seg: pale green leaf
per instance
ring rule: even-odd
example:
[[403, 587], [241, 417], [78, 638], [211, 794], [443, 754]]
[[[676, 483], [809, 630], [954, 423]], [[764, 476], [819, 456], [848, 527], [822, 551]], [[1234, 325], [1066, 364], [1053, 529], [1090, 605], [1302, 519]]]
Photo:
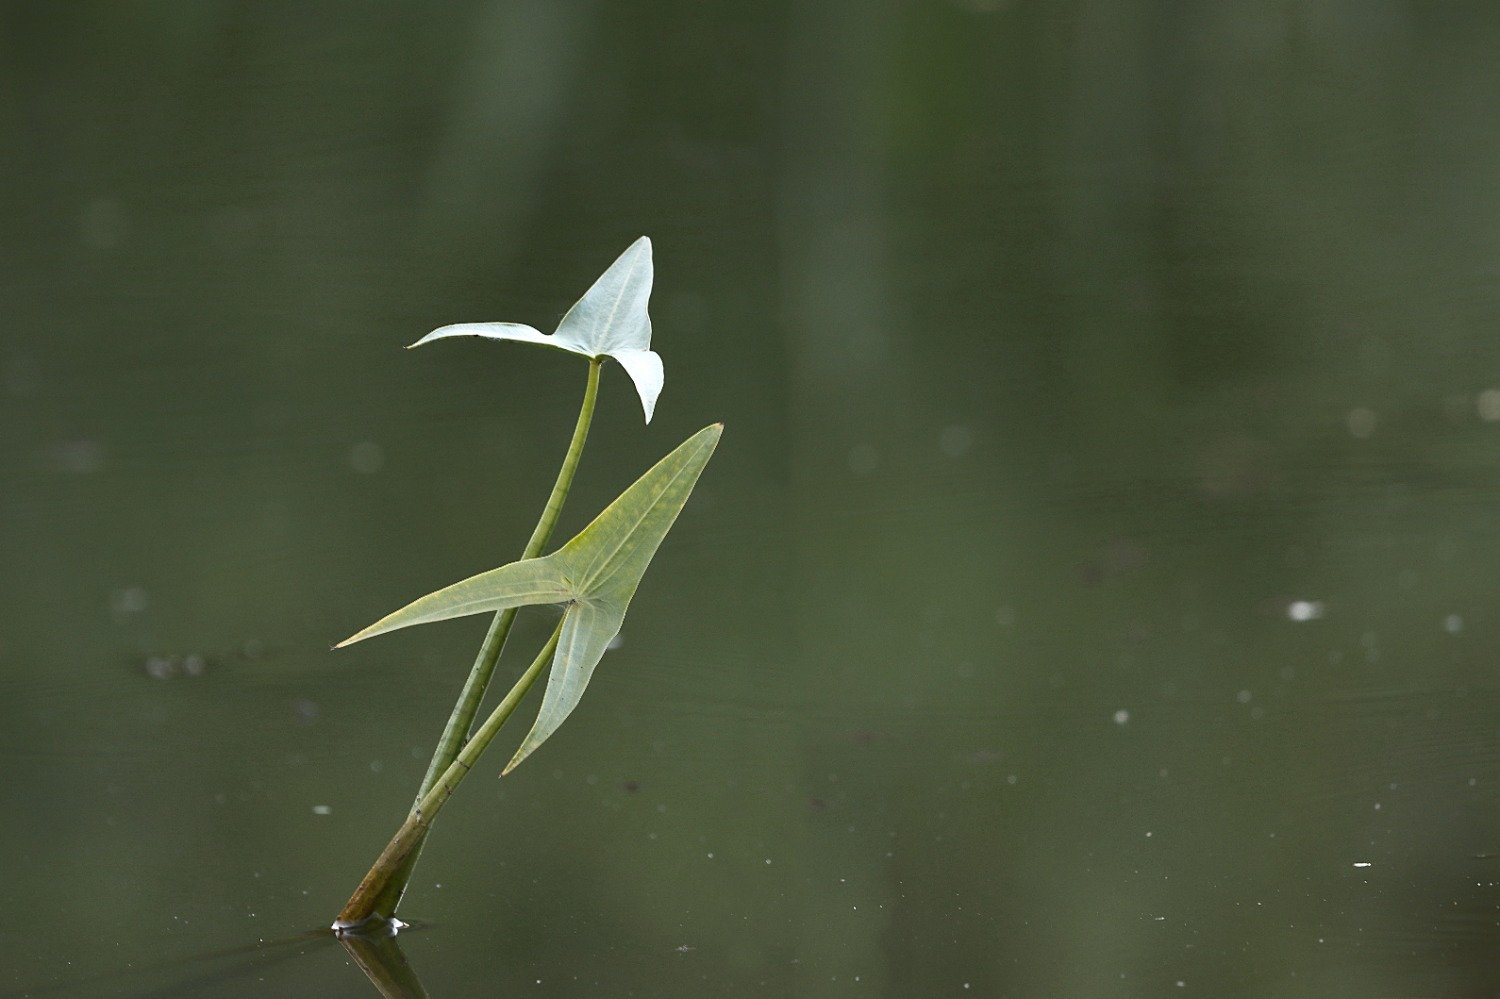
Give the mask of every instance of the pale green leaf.
[[611, 604], [581, 602], [570, 605], [565, 615], [541, 707], [531, 729], [501, 774], [506, 775], [550, 737], [578, 704], [595, 669], [623, 623], [624, 610]]
[[542, 744], [574, 709], [608, 645], [620, 629], [627, 608], [651, 560], [679, 514], [722, 434], [722, 423], [699, 431], [658, 463], [617, 498], [592, 523], [554, 554], [580, 595], [568, 609], [540, 712], [530, 732], [504, 771], [509, 772]]
[[518, 561], [474, 576], [422, 597], [378, 621], [335, 646], [339, 648], [385, 633], [411, 626], [513, 607], [562, 602], [573, 599], [574, 593], [556, 559], [550, 557]]
[[611, 640], [619, 631], [630, 602], [649, 563], [681, 511], [721, 437], [722, 423], [699, 431], [656, 464], [612, 502], [593, 522], [556, 552], [541, 558], [520, 561], [468, 578], [417, 600], [344, 641], [341, 646], [407, 626], [531, 604], [564, 603], [568, 604], [539, 717], [506, 769], [507, 773], [547, 739], [575, 707]]
[[595, 358], [612, 357], [618, 361], [634, 383], [643, 406], [646, 422], [650, 421], [665, 378], [660, 357], [650, 349], [652, 327], [647, 309], [654, 277], [651, 240], [643, 235], [625, 250], [566, 313], [554, 334], [546, 335], [528, 325], [509, 323], [469, 323], [444, 326], [419, 339], [412, 347], [453, 336], [475, 336], [545, 345]]

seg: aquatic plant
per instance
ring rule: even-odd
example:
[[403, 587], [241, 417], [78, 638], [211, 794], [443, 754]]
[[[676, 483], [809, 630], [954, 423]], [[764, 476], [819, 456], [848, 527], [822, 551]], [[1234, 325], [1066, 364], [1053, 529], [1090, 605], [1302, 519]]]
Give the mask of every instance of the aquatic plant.
[[[586, 528], [551, 554], [543, 555], [576, 473], [593, 418], [603, 364], [614, 359], [632, 380], [649, 424], [664, 378], [660, 357], [650, 349], [651, 325], [647, 307], [654, 277], [650, 241], [643, 236], [630, 246], [567, 312], [555, 332], [549, 335], [522, 324], [484, 323], [444, 326], [422, 337], [413, 347], [448, 337], [472, 336], [545, 345], [581, 355], [589, 361], [586, 388], [572, 437], [554, 486], [520, 559], [423, 596], [339, 643], [338, 648], [407, 626], [484, 613], [495, 615], [432, 757], [412, 808], [340, 913], [333, 927], [337, 933], [392, 932], [401, 925], [394, 916], [436, 815], [544, 671], [549, 677], [535, 721], [501, 774], [508, 774], [547, 740], [578, 704], [593, 672], [620, 628], [629, 604], [650, 561], [679, 514], [721, 436], [722, 423], [703, 428], [662, 459], [602, 511]], [[560, 603], [565, 611], [551, 636], [500, 702], [476, 729], [474, 722], [520, 606]]]

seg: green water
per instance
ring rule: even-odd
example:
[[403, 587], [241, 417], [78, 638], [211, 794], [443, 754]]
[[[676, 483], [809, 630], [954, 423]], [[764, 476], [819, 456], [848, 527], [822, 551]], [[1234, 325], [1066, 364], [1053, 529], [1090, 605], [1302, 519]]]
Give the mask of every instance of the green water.
[[[443, 322], [512, 319], [547, 328], [630, 240], [656, 242], [655, 336], [667, 384], [649, 429], [621, 371], [606, 371], [598, 420], [558, 537], [566, 537], [688, 432], [722, 418], [724, 443], [637, 595], [624, 634], [566, 727], [510, 778], [478, 771], [442, 815], [402, 914], [423, 924], [400, 943], [431, 995], [1478, 996], [1500, 988], [1500, 618], [1495, 605], [1500, 548], [1500, 12], [1492, 3], [1124, 4], [1088, 2], [537, 3], [487, 4], [7, 4], [0, 8], [0, 902], [0, 993], [23, 995], [375, 995], [353, 959], [327, 938], [286, 939], [327, 924], [401, 817], [485, 626], [479, 619], [408, 631], [333, 654], [330, 644], [425, 591], [516, 557], [566, 446], [585, 366], [562, 354], [468, 340], [399, 349]], [[512, 674], [554, 621], [530, 610], [519, 620]]]

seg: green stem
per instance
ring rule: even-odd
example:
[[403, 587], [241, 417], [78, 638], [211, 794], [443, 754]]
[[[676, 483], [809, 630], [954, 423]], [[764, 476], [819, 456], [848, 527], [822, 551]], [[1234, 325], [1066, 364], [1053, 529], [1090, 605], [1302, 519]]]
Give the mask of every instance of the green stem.
[[334, 924], [335, 932], [356, 931], [373, 919], [389, 919], [391, 914], [380, 910], [377, 903], [385, 895], [394, 879], [410, 868], [410, 862], [419, 850], [432, 823], [455, 789], [474, 767], [478, 759], [549, 664], [556, 649], [562, 625], [561, 620], [535, 659], [410, 813], [365, 876]]
[[[425, 797], [465, 744], [517, 612], [514, 607], [497, 613], [490, 626], [467, 681], [445, 727], [417, 796], [418, 801]], [[521, 556], [522, 560], [538, 557], [552, 534], [574, 478], [589, 431], [597, 397], [601, 365], [600, 359], [590, 359], [588, 378], [584, 397], [569, 447], [543, 512]]]
[[[422, 804], [451, 768], [465, 746], [472, 743], [469, 734], [517, 613], [515, 608], [499, 611], [492, 621], [465, 684], [447, 722], [417, 794], [411, 815], [420, 811]], [[567, 497], [587, 439], [597, 399], [602, 358], [590, 358], [585, 392], [570, 444], [543, 511], [522, 554], [522, 559], [537, 558], [550, 538]], [[400, 870], [388, 871], [380, 878], [381, 890], [371, 895], [364, 888], [381, 863], [372, 868], [339, 917], [342, 924], [359, 898], [368, 909], [349, 922], [361, 922], [373, 916], [392, 918], [411, 879], [427, 831], [425, 822], [411, 849], [405, 852]]]

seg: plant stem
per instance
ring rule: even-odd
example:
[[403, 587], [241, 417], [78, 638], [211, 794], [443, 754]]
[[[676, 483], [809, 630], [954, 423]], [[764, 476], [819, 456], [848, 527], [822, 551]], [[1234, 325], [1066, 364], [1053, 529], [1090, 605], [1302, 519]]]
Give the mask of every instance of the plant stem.
[[[417, 796], [418, 802], [425, 797], [465, 744], [492, 674], [518, 610], [512, 608], [498, 612], [492, 622], [464, 687], [446, 725]], [[589, 431], [597, 397], [601, 365], [600, 359], [590, 359], [587, 385], [571, 442], [543, 512], [521, 556], [522, 560], [538, 557], [550, 538], [573, 481]]]
[[[446, 724], [418, 792], [411, 815], [415, 816], [471, 739], [469, 733], [518, 611], [513, 608], [499, 611], [491, 623], [464, 686]], [[590, 358], [585, 391], [570, 444], [543, 511], [522, 554], [522, 559], [537, 558], [550, 538], [568, 494], [587, 439], [597, 399], [602, 358]], [[387, 872], [380, 879], [383, 888], [374, 895], [364, 889], [381, 864], [379, 859], [339, 916], [342, 924], [357, 900], [363, 898], [367, 910], [350, 921], [361, 922], [373, 916], [392, 917], [412, 877], [430, 819], [429, 815], [412, 847], [404, 853], [401, 869]]]
[[389, 919], [391, 914], [379, 911], [376, 902], [387, 894], [392, 881], [410, 867], [409, 862], [420, 848], [435, 817], [551, 661], [563, 626], [561, 620], [533, 662], [413, 809], [372, 866], [334, 924], [335, 932], [355, 930], [374, 919]]

